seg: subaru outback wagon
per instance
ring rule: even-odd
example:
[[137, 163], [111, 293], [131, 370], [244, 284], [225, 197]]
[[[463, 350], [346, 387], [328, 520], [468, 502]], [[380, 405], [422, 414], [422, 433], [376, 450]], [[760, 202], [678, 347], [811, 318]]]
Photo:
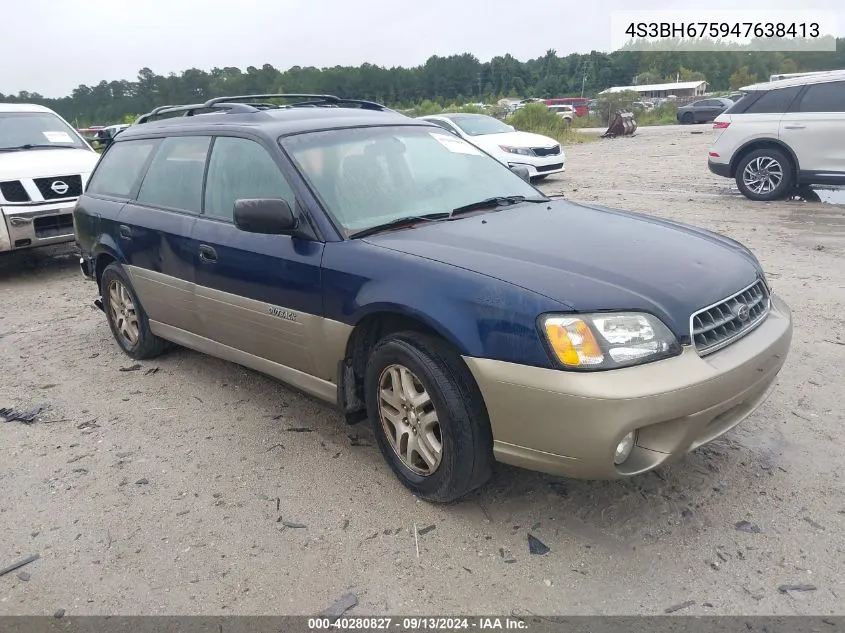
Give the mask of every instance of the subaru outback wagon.
[[755, 255], [738, 243], [720, 235], [667, 220], [545, 197], [525, 179], [480, 149], [428, 122], [412, 119], [369, 102], [303, 95], [280, 107], [265, 95], [214, 99], [204, 104], [169, 108], [122, 132], [105, 152], [74, 212], [83, 273], [98, 284], [101, 305], [119, 347], [133, 359], [152, 358], [176, 343], [263, 372], [336, 406], [350, 424], [369, 419], [384, 457], [401, 482], [419, 496], [434, 501], [453, 500], [486, 482], [496, 461], [563, 476], [597, 479], [625, 478], [654, 469], [727, 432], [757, 408], [772, 389], [793, 338], [790, 310], [771, 288]]

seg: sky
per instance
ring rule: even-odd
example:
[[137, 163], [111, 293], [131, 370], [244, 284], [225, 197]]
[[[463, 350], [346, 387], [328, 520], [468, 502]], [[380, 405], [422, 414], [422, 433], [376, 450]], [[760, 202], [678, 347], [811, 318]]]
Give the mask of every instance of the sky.
[[[737, 7], [735, 0], [709, 0], [705, 5], [687, 0], [535, 0], [518, 3], [513, 0], [366, 0], [355, 2], [333, 0], [125, 0], [25, 0], [4, 12], [0, 54], [0, 93], [37, 92], [48, 97], [63, 97], [80, 84], [93, 85], [102, 80], [135, 80], [139, 70], [147, 66], [160, 75], [196, 67], [207, 71], [216, 66], [260, 67], [267, 62], [283, 71], [292, 66], [358, 65], [367, 62], [383, 66], [416, 66], [432, 55], [471, 53], [483, 61], [508, 53], [521, 60], [537, 57], [554, 48], [559, 55], [611, 50], [611, 13], [623, 9], [662, 10], [707, 9], [718, 22], [721, 10]], [[795, 0], [743, 0], [742, 9], [796, 9]], [[807, 0], [798, 9], [835, 10], [843, 0]], [[834, 28], [842, 37], [844, 16]]]

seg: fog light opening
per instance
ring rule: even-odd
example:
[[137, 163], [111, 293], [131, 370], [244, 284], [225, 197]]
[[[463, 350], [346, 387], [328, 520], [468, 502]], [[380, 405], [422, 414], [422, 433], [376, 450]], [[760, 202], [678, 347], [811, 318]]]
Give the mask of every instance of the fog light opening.
[[618, 466], [624, 463], [630, 456], [636, 443], [637, 437], [637, 431], [633, 431], [624, 436], [623, 438], [617, 446], [615, 451], [614, 464]]

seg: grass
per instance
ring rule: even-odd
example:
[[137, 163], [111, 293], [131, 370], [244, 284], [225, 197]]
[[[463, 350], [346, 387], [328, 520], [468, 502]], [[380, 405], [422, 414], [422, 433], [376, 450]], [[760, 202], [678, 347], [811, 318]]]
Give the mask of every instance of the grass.
[[561, 117], [548, 109], [544, 104], [528, 104], [515, 112], [506, 119], [507, 123], [520, 131], [535, 133], [555, 139], [563, 145], [570, 145], [579, 144], [591, 141], [594, 137], [580, 133]]

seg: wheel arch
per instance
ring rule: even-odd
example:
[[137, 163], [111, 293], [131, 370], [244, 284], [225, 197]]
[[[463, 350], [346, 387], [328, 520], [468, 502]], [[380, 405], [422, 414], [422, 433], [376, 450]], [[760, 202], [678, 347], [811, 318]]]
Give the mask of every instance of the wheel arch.
[[777, 139], [769, 138], [762, 138], [749, 141], [740, 147], [734, 154], [730, 163], [730, 177], [735, 179], [738, 166], [742, 159], [750, 153], [759, 149], [776, 149], [784, 152], [790, 160], [793, 173], [793, 181], [797, 184], [800, 169], [797, 157], [793, 151], [788, 145]]
[[353, 424], [366, 418], [366, 410], [364, 388], [364, 379], [367, 360], [371, 352], [378, 342], [387, 336], [404, 331], [411, 331], [437, 338], [447, 344], [460, 356], [469, 353], [455, 333], [442, 324], [423, 313], [411, 310], [404, 306], [389, 304], [377, 304], [360, 314], [347, 341], [344, 357], [338, 364], [338, 404], [348, 423]]

